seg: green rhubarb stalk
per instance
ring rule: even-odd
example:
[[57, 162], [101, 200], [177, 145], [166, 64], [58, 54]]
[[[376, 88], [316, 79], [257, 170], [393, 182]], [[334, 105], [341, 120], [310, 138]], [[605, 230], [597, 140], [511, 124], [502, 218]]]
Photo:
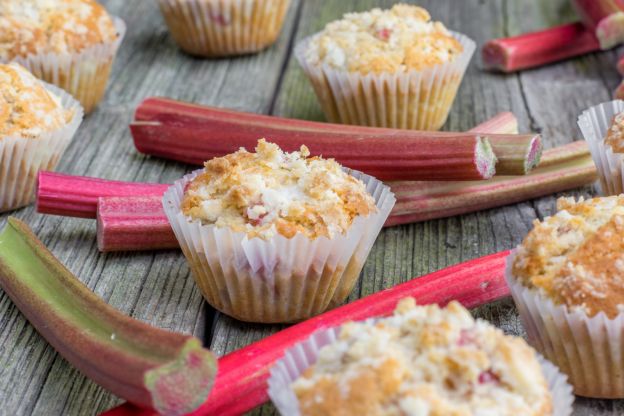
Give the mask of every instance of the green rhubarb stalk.
[[216, 373], [217, 363], [213, 354], [204, 348], [197, 338], [156, 328], [125, 315], [107, 304], [91, 291], [57, 260], [24, 223], [11, 216], [0, 236], [0, 285], [35, 328], [63, 357], [94, 381], [118, 396], [143, 407], [150, 407], [164, 415], [180, 415], [193, 411], [205, 400], [212, 387]]

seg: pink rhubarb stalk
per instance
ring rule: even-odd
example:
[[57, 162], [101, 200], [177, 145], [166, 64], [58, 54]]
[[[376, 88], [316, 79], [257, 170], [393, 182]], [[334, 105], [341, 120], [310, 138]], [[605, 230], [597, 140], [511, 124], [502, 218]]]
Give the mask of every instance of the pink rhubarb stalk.
[[617, 69], [620, 74], [624, 76], [624, 55], [620, 57], [617, 64]]
[[614, 95], [615, 98], [618, 99], [624, 100], [624, 81], [622, 81], [615, 90]]
[[606, 50], [618, 45], [624, 41], [624, 0], [571, 0], [586, 26], [593, 29], [602, 49]]
[[86, 218], [96, 218], [97, 203], [98, 197], [109, 196], [161, 196], [169, 186], [164, 184], [114, 181], [96, 178], [76, 176], [45, 171], [41, 171], [38, 175], [36, 206], [37, 212], [41, 213]]
[[549, 64], [595, 51], [600, 49], [600, 45], [593, 31], [587, 28], [581, 23], [573, 23], [511, 37], [495, 39], [487, 42], [482, 49], [482, 57], [484, 65], [487, 69], [493, 69], [508, 73]]
[[23, 222], [9, 216], [7, 225], [0, 234], [0, 286], [40, 334], [68, 361], [88, 377], [116, 395], [138, 405], [153, 408], [165, 415], [181, 415], [195, 410], [206, 398], [213, 384], [216, 371], [216, 360], [211, 352], [203, 348], [200, 340], [189, 335], [179, 334], [156, 328], [127, 316], [110, 306], [91, 291], [60, 263]]
[[[388, 183], [397, 197], [397, 202], [384, 226], [417, 222], [467, 213], [523, 201], [589, 184], [596, 180], [596, 170], [585, 141], [579, 141], [544, 152], [541, 165], [529, 174], [522, 176], [497, 176], [487, 181], [433, 182], [419, 182], [409, 181]], [[178, 248], [178, 242], [169, 226], [159, 197], [110, 197], [99, 199], [98, 224], [98, 246], [101, 251], [130, 251], [147, 250], [155, 248]]]
[[[508, 296], [509, 292], [504, 278], [505, 260], [509, 252], [505, 251], [449, 267], [368, 296], [288, 328], [239, 350], [219, 358], [219, 369], [213, 390], [204, 404], [190, 415], [211, 415], [230, 416], [239, 415], [267, 401], [267, 387], [266, 382], [270, 369], [274, 362], [283, 356], [284, 350], [306, 339], [317, 330], [337, 326], [346, 322], [390, 315], [398, 301], [405, 297], [412, 296], [421, 304], [437, 303], [443, 305], [452, 300], [457, 300], [470, 309]], [[155, 413], [126, 404], [103, 414], [107, 416], [152, 415]]]
[[[528, 157], [538, 157], [540, 152], [524, 152], [525, 147], [531, 144], [541, 146], [540, 139], [534, 135], [507, 135], [443, 132], [426, 132], [322, 123], [240, 112], [191, 104], [163, 98], [150, 98], [140, 104], [135, 114], [135, 120], [130, 126], [136, 147], [140, 152], [193, 164], [200, 164], [209, 159], [231, 153], [243, 146], [249, 150], [255, 148], [258, 139], [264, 137], [288, 151], [298, 150], [302, 144], [308, 146], [312, 154], [334, 158], [345, 166], [362, 171], [383, 180], [464, 180], [489, 178], [494, 172], [494, 153], [491, 146], [496, 147], [499, 142], [506, 146], [511, 142], [518, 144], [516, 153], [505, 152], [498, 157], [502, 170], [498, 170], [499, 174], [518, 172], [505, 172], [506, 158], [511, 158], [514, 164], [519, 160], [523, 161]], [[536, 160], [527, 161], [528, 166], [534, 165]]]

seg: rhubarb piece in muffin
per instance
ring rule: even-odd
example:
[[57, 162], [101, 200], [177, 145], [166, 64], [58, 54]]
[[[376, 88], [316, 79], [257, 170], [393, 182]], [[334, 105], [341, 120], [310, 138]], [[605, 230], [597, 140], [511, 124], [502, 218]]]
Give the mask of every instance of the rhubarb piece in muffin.
[[462, 35], [450, 33], [441, 22], [433, 21], [427, 11], [421, 7], [404, 4], [397, 4], [388, 10], [375, 9], [366, 12], [345, 14], [342, 19], [330, 23], [320, 32], [302, 42], [297, 49], [297, 57], [310, 78], [324, 110], [330, 121], [352, 124], [433, 130], [439, 129], [445, 120], [468, 62], [475, 48], [474, 43]]
[[342, 326], [337, 340], [321, 348], [316, 363], [307, 369], [291, 386], [298, 400], [300, 413], [304, 416], [328, 415], [495, 415], [499, 416], [532, 415], [538, 416], [551, 415], [553, 407], [551, 394], [535, 352], [520, 338], [506, 335], [501, 331], [484, 321], [474, 320], [468, 311], [455, 301], [443, 309], [436, 305], [416, 306], [413, 298], [406, 298], [399, 303], [393, 316], [375, 321], [348, 323]]
[[0, 0], [0, 62], [16, 61], [28, 68], [39, 78], [63, 88], [79, 99], [87, 111], [91, 110], [100, 99], [104, 91], [114, 56], [123, 34], [123, 23], [112, 18], [100, 4], [93, 0]]
[[40, 81], [20, 65], [13, 63], [6, 65], [0, 64], [0, 212], [20, 207], [29, 203], [33, 200], [37, 173], [39, 169], [53, 170], [63, 152], [73, 136], [82, 118], [82, 108], [74, 99], [61, 90]]
[[518, 247], [512, 270], [514, 277], [527, 287], [537, 289], [556, 304], [564, 305], [573, 310], [578, 309], [590, 317], [602, 312], [612, 318], [618, 315], [624, 306], [624, 196], [616, 196], [575, 201], [571, 198], [559, 199], [556, 214], [541, 221], [535, 221], [533, 230], [527, 235], [522, 244]]
[[205, 57], [218, 57], [258, 52], [274, 43], [280, 34], [289, 5], [291, 0], [247, 0], [243, 1], [229, 0], [158, 0], [160, 9], [165, 21], [172, 36], [181, 49], [190, 54]]
[[574, 201], [571, 197], [558, 200], [558, 213], [541, 221], [535, 221], [534, 227], [509, 259], [507, 280], [525, 326], [531, 344], [569, 376], [576, 394], [589, 397], [624, 398], [624, 359], [621, 354], [622, 343], [621, 334], [622, 311], [624, 306], [624, 195]]
[[291, 153], [284, 152], [276, 145], [260, 139], [254, 153], [243, 150], [207, 161], [204, 168], [176, 182], [164, 195], [163, 204], [170, 223], [193, 272], [194, 277], [204, 296], [211, 305], [229, 315], [242, 320], [256, 322], [294, 322], [311, 317], [343, 302], [352, 290], [374, 241], [396, 201], [389, 187], [374, 178], [355, 171], [348, 172], [332, 159], [310, 156], [305, 146]]
[[254, 154], [242, 149], [235, 153], [206, 162], [204, 172], [196, 177], [187, 187], [182, 205], [184, 214], [205, 224], [211, 224], [247, 234], [249, 238], [257, 237], [268, 239], [278, 234], [290, 239], [298, 232], [311, 239], [322, 237], [332, 238], [347, 231], [356, 216], [366, 216], [377, 211], [374, 199], [367, 191], [363, 182], [344, 172], [338, 163], [331, 159], [310, 156], [306, 146], [301, 146], [300, 152], [284, 153], [277, 145], [260, 140]]

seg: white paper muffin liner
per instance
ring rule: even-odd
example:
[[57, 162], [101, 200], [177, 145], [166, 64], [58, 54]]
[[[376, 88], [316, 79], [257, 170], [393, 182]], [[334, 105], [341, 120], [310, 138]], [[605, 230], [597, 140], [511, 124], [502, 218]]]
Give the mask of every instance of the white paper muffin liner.
[[103, 97], [116, 53], [122, 41], [126, 31], [126, 25], [120, 18], [112, 16], [113, 22], [118, 35], [114, 41], [99, 44], [88, 47], [79, 52], [73, 53], [57, 53], [53, 52], [29, 55], [25, 57], [17, 57], [12, 60], [27, 68], [36, 77], [61, 88], [73, 95], [82, 105], [85, 113], [89, 113], [93, 110]]
[[528, 336], [529, 343], [550, 361], [559, 367], [563, 373], [567, 374], [576, 394], [581, 396], [599, 398], [624, 398], [624, 316], [621, 312], [616, 318], [610, 319], [602, 312], [590, 318], [580, 309], [571, 310], [564, 305], [557, 305], [543, 293], [535, 289], [527, 288], [512, 276], [512, 267], [515, 249], [507, 260], [506, 280]]
[[306, 56], [310, 43], [318, 34], [305, 38], [295, 47], [295, 56], [310, 80], [328, 121], [337, 123], [394, 128], [425, 130], [439, 130], [445, 123], [463, 77], [476, 47], [475, 42], [463, 34], [451, 32], [463, 47], [463, 52], [451, 62], [441, 64], [420, 71], [414, 70], [392, 73], [386, 72], [378, 74], [372, 73], [363, 75], [358, 72], [335, 69], [328, 65], [311, 62]]
[[585, 110], [578, 118], [578, 123], [584, 138], [589, 146], [592, 157], [597, 169], [600, 180], [601, 190], [603, 195], [618, 195], [624, 192], [623, 160], [624, 154], [618, 154], [613, 152], [612, 147], [604, 144], [604, 139], [613, 117], [624, 110], [624, 101], [620, 100], [614, 100], [614, 101], [603, 103]]
[[246, 233], [234, 232], [228, 228], [202, 224], [183, 215], [180, 208], [186, 184], [204, 170], [198, 170], [175, 182], [163, 196], [163, 206], [172, 228], [189, 263], [195, 279], [203, 295], [212, 306], [228, 315], [244, 321], [269, 323], [298, 321], [316, 315], [344, 301], [353, 288], [372, 246], [395, 202], [395, 197], [388, 186], [372, 177], [356, 171], [346, 170], [351, 175], [363, 181], [367, 190], [375, 200], [378, 212], [371, 215], [356, 217], [346, 234], [330, 238], [320, 237], [312, 240], [300, 233], [289, 239], [279, 235], [269, 240], [258, 238], [248, 239]]
[[43, 83], [47, 90], [59, 97], [64, 108], [73, 111], [73, 117], [67, 124], [58, 130], [44, 133], [35, 138], [27, 138], [16, 136], [0, 136], [0, 213], [27, 205], [34, 201], [38, 170], [54, 170], [59, 160], [71, 141], [83, 118], [83, 110], [79, 102], [63, 90], [47, 83]]
[[259, 51], [273, 44], [280, 34], [289, 5], [291, 0], [158, 0], [161, 12], [172, 36], [181, 49], [190, 54], [198, 56], [213, 57], [250, 53]]
[[[305, 370], [315, 363], [322, 347], [336, 341], [339, 335], [340, 327], [331, 328], [318, 330], [305, 341], [299, 343], [285, 351], [284, 357], [277, 361], [270, 371], [268, 382], [268, 394], [281, 415], [288, 416], [296, 416], [300, 414], [298, 401], [291, 385]], [[538, 354], [538, 358], [550, 391], [552, 395], [553, 411], [553, 416], [568, 416], [572, 414], [574, 398], [571, 387], [567, 382], [567, 377], [559, 371], [557, 367]]]

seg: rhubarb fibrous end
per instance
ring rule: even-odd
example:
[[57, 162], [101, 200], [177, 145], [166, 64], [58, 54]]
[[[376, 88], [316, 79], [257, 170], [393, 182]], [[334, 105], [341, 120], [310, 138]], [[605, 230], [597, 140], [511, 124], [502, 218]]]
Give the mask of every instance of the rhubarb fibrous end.
[[484, 179], [488, 179], [495, 175], [496, 170], [495, 165], [496, 167], [497, 158], [488, 139], [483, 137], [479, 137], [476, 144], [475, 157], [476, 158], [475, 163], [478, 171]]
[[198, 339], [189, 339], [186, 344], [181, 350], [179, 356], [173, 361], [148, 371], [145, 375], [145, 384], [152, 396], [153, 406], [159, 413], [167, 415], [181, 415], [191, 412], [204, 402], [212, 387], [217, 370], [216, 360], [213, 354], [202, 348], [201, 344]]

